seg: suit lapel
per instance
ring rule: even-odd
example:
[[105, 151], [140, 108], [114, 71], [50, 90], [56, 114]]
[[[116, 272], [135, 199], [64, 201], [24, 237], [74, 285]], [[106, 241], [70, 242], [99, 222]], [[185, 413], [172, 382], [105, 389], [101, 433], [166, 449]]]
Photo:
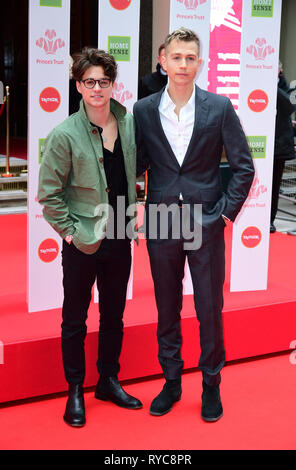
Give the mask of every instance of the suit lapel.
[[151, 96], [152, 110], [152, 122], [154, 123], [155, 129], [155, 135], [157, 135], [161, 140], [167, 152], [173, 160], [175, 164], [179, 167], [180, 167], [179, 163], [164, 132], [161, 122], [159, 110], [159, 106], [162, 94], [164, 91], [164, 87], [160, 92]]
[[[199, 135], [202, 130], [205, 126], [207, 121], [209, 109], [207, 103], [207, 97], [205, 92], [197, 86], [195, 86], [195, 118], [193, 130], [191, 138], [183, 161], [182, 166], [190, 157], [196, 147], [196, 143]], [[163, 88], [161, 91], [151, 96], [152, 112], [152, 118], [151, 122], [154, 123], [155, 134], [161, 139], [164, 146], [166, 150], [175, 163], [180, 168], [179, 163], [168, 141], [163, 129], [160, 118], [159, 110], [158, 110], [162, 94], [164, 90]]]
[[205, 92], [197, 86], [194, 87], [196, 92], [195, 97], [195, 118], [193, 130], [191, 138], [183, 161], [182, 166], [183, 166], [193, 153], [193, 149], [195, 151], [198, 140], [198, 138], [203, 128], [206, 126], [209, 110], [207, 103], [207, 97]]

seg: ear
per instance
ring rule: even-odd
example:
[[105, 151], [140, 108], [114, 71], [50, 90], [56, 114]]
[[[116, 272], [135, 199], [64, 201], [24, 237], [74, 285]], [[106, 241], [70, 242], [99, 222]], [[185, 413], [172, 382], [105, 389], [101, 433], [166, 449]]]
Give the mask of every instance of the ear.
[[82, 94], [81, 87], [82, 86], [80, 81], [76, 80], [76, 85], [77, 91], [81, 94]]
[[199, 72], [203, 61], [202, 58], [199, 58], [198, 61], [198, 67], [197, 71]]
[[160, 63], [162, 68], [166, 73], [167, 71], [166, 65], [167, 61], [166, 56], [165, 54], [162, 58], [161, 63]]

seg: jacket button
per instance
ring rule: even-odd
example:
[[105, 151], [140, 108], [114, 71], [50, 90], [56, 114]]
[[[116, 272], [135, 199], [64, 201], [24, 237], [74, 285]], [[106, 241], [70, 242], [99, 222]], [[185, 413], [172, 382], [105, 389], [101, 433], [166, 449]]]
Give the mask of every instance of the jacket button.
[[97, 132], [97, 129], [93, 129], [92, 132], [92, 134], [97, 134], [98, 130]]
[[107, 187], [106, 190], [107, 194], [108, 193], [110, 192], [110, 188]]
[[103, 158], [101, 156], [99, 159], [100, 164], [101, 163], [103, 162]]

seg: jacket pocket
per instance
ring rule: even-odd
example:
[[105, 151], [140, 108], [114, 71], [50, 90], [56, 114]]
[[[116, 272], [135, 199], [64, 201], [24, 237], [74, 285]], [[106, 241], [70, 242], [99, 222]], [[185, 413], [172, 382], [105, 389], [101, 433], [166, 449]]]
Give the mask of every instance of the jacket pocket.
[[200, 190], [201, 200], [203, 202], [215, 202], [219, 200], [221, 198], [222, 194], [221, 190], [213, 189], [202, 189], [204, 190]]
[[99, 179], [99, 175], [97, 163], [94, 159], [85, 157], [77, 158], [73, 159], [73, 168], [72, 179], [71, 184], [86, 188], [94, 188], [98, 183]]

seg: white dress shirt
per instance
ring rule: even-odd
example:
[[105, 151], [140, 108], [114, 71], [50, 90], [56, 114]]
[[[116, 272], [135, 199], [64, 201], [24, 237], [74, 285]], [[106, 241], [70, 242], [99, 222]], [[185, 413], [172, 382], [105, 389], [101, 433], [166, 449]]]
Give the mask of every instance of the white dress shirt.
[[[195, 87], [193, 88], [193, 92], [189, 100], [185, 106], [180, 109], [179, 118], [174, 111], [176, 106], [171, 99], [168, 93], [168, 84], [165, 89], [160, 101], [159, 108], [160, 118], [163, 129], [169, 143], [173, 151], [180, 166], [182, 166], [193, 131], [195, 116]], [[229, 220], [224, 214], [222, 214], [222, 218]], [[181, 201], [183, 199], [182, 194], [179, 195]]]
[[167, 85], [162, 95], [159, 106], [159, 110], [161, 122], [164, 132], [180, 166], [182, 165], [193, 131], [195, 115], [195, 87], [193, 88], [193, 92], [187, 104], [180, 109], [179, 118], [174, 111], [176, 106], [171, 99], [168, 93], [168, 85]]

